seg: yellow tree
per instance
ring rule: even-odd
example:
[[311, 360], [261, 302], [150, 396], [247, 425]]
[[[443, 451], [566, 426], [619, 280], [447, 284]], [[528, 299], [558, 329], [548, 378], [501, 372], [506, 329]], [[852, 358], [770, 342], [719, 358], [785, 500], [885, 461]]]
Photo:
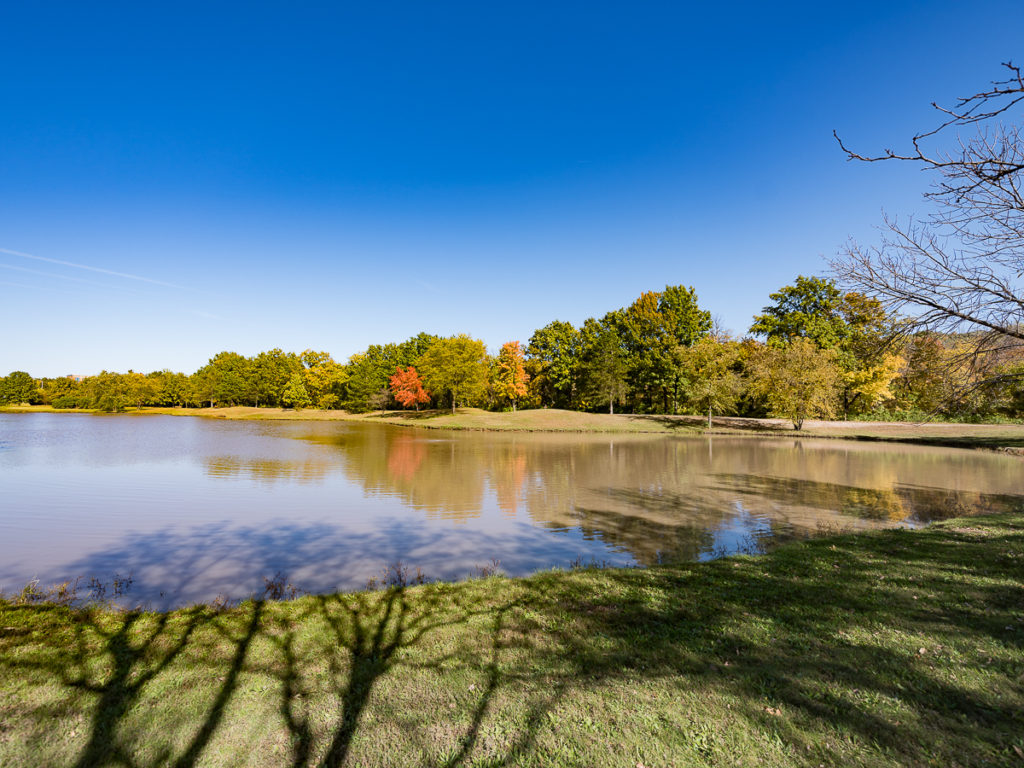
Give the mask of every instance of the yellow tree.
[[529, 377], [525, 369], [524, 353], [519, 341], [514, 341], [503, 344], [497, 358], [494, 373], [494, 383], [496, 392], [499, 397], [509, 398], [514, 413], [518, 400], [527, 395]]
[[800, 430], [806, 418], [835, 416], [841, 382], [841, 371], [834, 361], [834, 352], [819, 349], [813, 342], [805, 338], [796, 338], [786, 346], [767, 346], [757, 352], [750, 361], [751, 390], [765, 399], [773, 416], [790, 419], [796, 430]]
[[330, 409], [336, 406], [339, 400], [338, 392], [345, 380], [344, 369], [326, 352], [320, 352], [308, 349], [299, 356], [304, 367], [303, 374], [303, 384], [310, 400], [315, 407], [321, 409]]
[[844, 393], [850, 396], [850, 400], [859, 400], [868, 411], [882, 403], [893, 399], [894, 395], [890, 386], [904, 367], [906, 362], [902, 356], [885, 353], [872, 363], [843, 373]]

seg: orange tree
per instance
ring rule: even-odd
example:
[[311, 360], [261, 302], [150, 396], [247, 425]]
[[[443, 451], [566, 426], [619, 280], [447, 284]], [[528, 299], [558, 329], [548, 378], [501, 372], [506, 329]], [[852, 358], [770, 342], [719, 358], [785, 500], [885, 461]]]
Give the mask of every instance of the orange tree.
[[430, 401], [430, 395], [424, 388], [415, 367], [410, 366], [403, 370], [400, 366], [396, 368], [396, 373], [389, 378], [390, 388], [396, 401], [406, 408], [413, 404], [418, 411], [418, 404]]
[[517, 401], [527, 394], [527, 384], [529, 377], [525, 370], [524, 353], [519, 341], [514, 341], [503, 344], [496, 361], [494, 377], [495, 390], [500, 397], [508, 398], [512, 405], [512, 410], [516, 410]]

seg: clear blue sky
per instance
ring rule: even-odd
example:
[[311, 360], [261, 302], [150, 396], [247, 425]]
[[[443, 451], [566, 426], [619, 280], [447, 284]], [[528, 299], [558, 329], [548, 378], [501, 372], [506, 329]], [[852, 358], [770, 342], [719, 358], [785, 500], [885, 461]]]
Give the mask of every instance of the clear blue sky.
[[17, 368], [41, 375], [168, 367], [191, 372], [219, 350], [325, 349], [341, 360], [375, 342], [400, 341], [420, 331], [474, 334], [494, 349], [557, 318], [579, 323], [667, 284], [694, 285], [704, 306], [741, 333], [772, 291], [801, 274], [817, 273], [849, 236], [871, 242], [882, 212], [920, 212], [928, 177], [909, 167], [847, 164], [830, 131], [867, 150], [896, 145], [934, 121], [928, 102], [946, 103], [1001, 76], [1000, 61], [1024, 61], [1024, 2], [946, 2], [686, 4], [682, 3], [174, 3], [7, 3], [0, 17], [0, 375]]

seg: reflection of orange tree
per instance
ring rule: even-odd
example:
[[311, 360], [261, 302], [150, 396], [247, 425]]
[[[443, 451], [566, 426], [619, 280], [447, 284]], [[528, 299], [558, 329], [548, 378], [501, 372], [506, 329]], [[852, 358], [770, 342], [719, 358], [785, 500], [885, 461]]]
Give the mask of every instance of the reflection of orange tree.
[[387, 456], [387, 471], [398, 484], [407, 483], [413, 479], [421, 465], [426, 454], [426, 449], [422, 441], [417, 439], [411, 434], [406, 433], [398, 436], [388, 445]]
[[465, 519], [479, 515], [483, 504], [484, 488], [483, 462], [468, 445], [456, 439], [439, 439], [402, 428], [369, 426], [351, 429], [338, 444], [344, 450], [346, 457], [345, 470], [350, 479], [362, 486], [368, 493], [383, 493], [397, 496], [413, 507], [424, 508], [443, 517], [455, 519]]
[[513, 444], [497, 458], [489, 473], [494, 489], [498, 507], [504, 515], [515, 518], [517, 512], [521, 494], [527, 474], [527, 458], [524, 447]]

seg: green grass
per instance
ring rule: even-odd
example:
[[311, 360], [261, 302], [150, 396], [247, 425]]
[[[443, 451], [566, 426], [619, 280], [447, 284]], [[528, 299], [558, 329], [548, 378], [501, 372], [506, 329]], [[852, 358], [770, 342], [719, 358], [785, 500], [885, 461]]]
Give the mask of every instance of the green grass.
[[162, 614], [0, 603], [0, 766], [170, 765], [317, 766], [630, 766], [1008, 766], [1024, 764], [1024, 513], [947, 521], [920, 531], [891, 530], [790, 544], [764, 557], [734, 557], [710, 563], [648, 569], [551, 571], [525, 579], [492, 578], [275, 602], [249, 602], [223, 612], [201, 607]]

